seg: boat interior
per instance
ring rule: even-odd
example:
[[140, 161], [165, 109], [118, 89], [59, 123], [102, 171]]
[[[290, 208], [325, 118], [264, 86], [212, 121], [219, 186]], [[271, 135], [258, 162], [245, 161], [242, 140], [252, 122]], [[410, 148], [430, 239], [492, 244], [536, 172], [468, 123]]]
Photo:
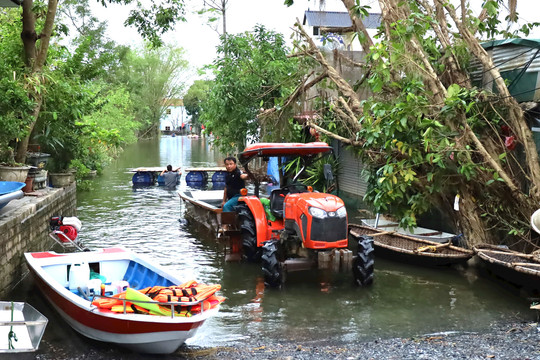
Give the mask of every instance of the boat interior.
[[43, 267], [44, 271], [54, 278], [59, 284], [82, 297], [85, 297], [78, 288], [91, 289], [90, 282], [93, 279], [99, 279], [100, 282], [108, 286], [120, 283], [137, 290], [153, 286], [169, 286], [176, 285], [166, 278], [140, 263], [127, 259], [119, 260], [108, 260], [96, 262], [91, 262], [87, 264], [83, 262], [77, 263], [48, 265]]

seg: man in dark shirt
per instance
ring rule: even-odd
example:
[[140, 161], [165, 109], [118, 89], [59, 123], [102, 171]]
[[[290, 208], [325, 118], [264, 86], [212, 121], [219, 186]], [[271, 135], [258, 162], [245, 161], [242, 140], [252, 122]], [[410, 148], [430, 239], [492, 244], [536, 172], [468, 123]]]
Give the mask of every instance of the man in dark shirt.
[[244, 180], [248, 178], [248, 175], [243, 173], [237, 168], [236, 158], [231, 156], [224, 159], [227, 174], [225, 181], [225, 185], [223, 201], [223, 212], [230, 212], [234, 211], [234, 207], [237, 205], [240, 194], [240, 190], [245, 187], [245, 182]]

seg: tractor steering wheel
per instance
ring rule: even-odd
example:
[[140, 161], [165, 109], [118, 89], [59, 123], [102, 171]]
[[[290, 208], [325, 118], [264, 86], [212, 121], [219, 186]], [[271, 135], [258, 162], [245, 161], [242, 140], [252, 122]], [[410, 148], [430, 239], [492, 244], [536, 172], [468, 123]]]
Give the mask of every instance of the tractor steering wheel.
[[293, 184], [281, 187], [281, 190], [283, 190], [287, 192], [288, 193], [294, 194], [295, 193], [299, 193], [306, 192], [307, 190], [307, 186], [303, 184], [299, 183], [295, 183], [297, 184]]

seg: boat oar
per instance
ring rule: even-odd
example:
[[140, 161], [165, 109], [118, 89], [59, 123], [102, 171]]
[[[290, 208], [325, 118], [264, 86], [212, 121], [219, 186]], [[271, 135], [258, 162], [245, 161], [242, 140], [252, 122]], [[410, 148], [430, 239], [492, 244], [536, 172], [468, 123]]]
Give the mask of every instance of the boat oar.
[[439, 249], [442, 248], [447, 247], [452, 243], [448, 242], [447, 243], [436, 245], [428, 245], [420, 247], [415, 250], [415, 252], [424, 252], [428, 251], [432, 252], [436, 252], [438, 248]]
[[536, 263], [528, 263], [518, 262], [514, 263], [514, 262], [510, 264], [515, 267], [518, 266], [533, 266], [540, 267], [540, 264]]
[[533, 260], [538, 258], [537, 256], [530, 254], [526, 254], [518, 252], [511, 250], [506, 251], [502, 251], [487, 249], [480, 249], [479, 252], [484, 252], [494, 254], [509, 255], [513, 255], [524, 258], [529, 259], [533, 259]]
[[396, 233], [395, 231], [384, 231], [380, 232], [377, 232], [379, 233], [369, 235], [369, 236], [373, 237], [385, 235], [388, 235]]

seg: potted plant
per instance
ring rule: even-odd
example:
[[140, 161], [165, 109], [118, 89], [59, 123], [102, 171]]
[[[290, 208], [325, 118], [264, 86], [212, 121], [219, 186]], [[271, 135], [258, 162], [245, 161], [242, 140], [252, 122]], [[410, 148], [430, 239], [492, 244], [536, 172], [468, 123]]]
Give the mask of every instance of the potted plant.
[[13, 149], [6, 145], [0, 145], [0, 181], [8, 181], [25, 182], [29, 171], [31, 167], [30, 165], [15, 163], [13, 155]]
[[53, 158], [48, 162], [47, 167], [49, 171], [48, 175], [49, 179], [49, 185], [53, 187], [59, 188], [68, 186], [75, 181], [75, 174], [72, 170], [68, 168], [69, 163], [59, 158], [55, 158], [53, 154]]
[[68, 139], [62, 140], [58, 138], [50, 136], [47, 140], [45, 147], [47, 151], [51, 156], [48, 161], [46, 167], [48, 171], [49, 185], [53, 187], [66, 187], [75, 181], [75, 174], [73, 170], [69, 168], [70, 163], [74, 156], [74, 142]]

